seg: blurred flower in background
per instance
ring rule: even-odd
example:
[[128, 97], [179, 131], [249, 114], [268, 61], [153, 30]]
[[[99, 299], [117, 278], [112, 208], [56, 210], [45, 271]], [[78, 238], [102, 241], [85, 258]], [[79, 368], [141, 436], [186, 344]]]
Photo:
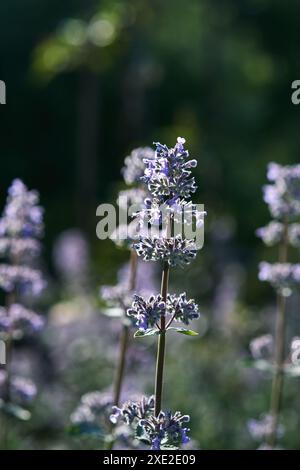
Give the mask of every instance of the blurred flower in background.
[[[170, 353], [176, 360], [176, 368], [168, 364], [168, 400], [172, 409], [183, 409], [192, 416], [191, 433], [204, 449], [229, 449], [252, 448], [256, 445], [244, 425], [250, 416], [259, 416], [269, 401], [269, 380], [260, 380], [264, 373], [244, 369], [243, 361], [253, 337], [252, 349], [260, 363], [268, 358], [270, 344], [267, 340], [254, 342], [274, 327], [274, 296], [267, 282], [260, 283], [257, 278], [257, 260], [267, 259], [272, 264], [277, 256], [275, 244], [282, 235], [280, 221], [265, 226], [267, 208], [261, 203], [260, 191], [268, 162], [275, 161], [290, 168], [284, 174], [276, 165], [269, 168], [270, 188], [264, 194], [275, 214], [283, 208], [298, 214], [298, 206], [290, 205], [290, 197], [298, 194], [299, 126], [296, 108], [289, 105], [289, 77], [297, 75], [298, 38], [300, 7], [299, 2], [216, 2], [209, 0], [169, 0], [153, 3], [142, 0], [106, 0], [90, 3], [80, 0], [41, 5], [40, 0], [32, 0], [30, 9], [25, 10], [22, 1], [0, 4], [1, 66], [9, 92], [10, 104], [1, 115], [1, 202], [4, 207], [4, 190], [17, 175], [41, 192], [47, 225], [43, 255], [49, 273], [49, 287], [39, 301], [37, 311], [48, 311], [42, 334], [32, 335], [34, 320], [30, 315], [18, 320], [13, 365], [15, 376], [34, 379], [39, 392], [30, 406], [31, 420], [14, 426], [14, 446], [21, 448], [99, 448], [99, 441], [71, 438], [65, 431], [82, 395], [94, 390], [110, 391], [116, 355], [116, 338], [120, 332], [117, 319], [110, 319], [101, 313], [116, 313], [118, 307], [99, 298], [99, 286], [114, 286], [118, 272], [127, 263], [128, 253], [121, 245], [117, 251], [110, 241], [99, 242], [95, 236], [95, 208], [100, 202], [115, 200], [120, 190], [131, 200], [145, 198], [135, 187], [125, 188], [119, 177], [124, 155], [129, 155], [132, 148], [142, 149], [155, 138], [170, 143], [179, 135], [186, 135], [194, 155], [201, 155], [201, 164], [194, 172], [202, 183], [194, 197], [210, 206], [210, 215], [206, 222], [205, 245], [202, 256], [181, 273], [172, 275], [170, 291], [185, 290], [202, 305], [198, 328], [201, 341], [183, 345], [180, 335], [171, 342]], [[147, 376], [152, 376], [153, 343], [150, 337], [148, 345], [137, 340], [129, 352], [128, 397], [137, 389], [153, 393]], [[299, 449], [299, 395], [296, 381], [287, 380], [285, 409], [282, 417], [286, 430], [282, 440], [284, 448]], [[288, 296], [289, 309], [287, 333], [290, 337], [285, 365], [290, 375], [297, 373], [298, 359], [297, 338], [299, 334], [299, 295]], [[29, 237], [7, 237], [0, 225], [0, 254], [18, 257], [23, 253], [32, 258], [42, 247]], [[43, 279], [37, 274], [41, 263], [36, 261], [31, 271], [9, 270], [6, 264], [0, 270], [0, 283], [10, 289], [14, 280], [34, 279], [37, 293], [43, 286]], [[299, 263], [299, 220], [294, 220], [289, 229], [291, 263]], [[147, 296], [158, 289], [147, 276], [150, 263], [138, 266], [143, 280], [136, 293]], [[29, 216], [28, 229], [36, 219], [38, 230], [42, 229], [39, 210]], [[2, 311], [0, 322], [3, 333], [13, 326]], [[66, 248], [58, 249], [57, 262], [51, 257], [55, 240]], [[130, 181], [135, 177], [134, 166], [123, 169]], [[275, 280], [275, 273], [265, 266], [263, 276]], [[253, 234], [258, 226], [262, 240], [271, 248], [266, 248]], [[26, 296], [26, 310], [33, 312], [32, 298]], [[283, 197], [287, 181], [292, 183], [292, 191]], [[21, 221], [18, 215], [14, 217], [14, 231]], [[20, 320], [26, 327], [26, 334], [20, 334]], [[278, 30], [286, 40], [278, 43]], [[185, 371], [184, 382], [178, 368]], [[294, 281], [285, 293], [296, 287]], [[18, 28], [11, 27], [18, 17]], [[138, 379], [133, 379], [138, 366]], [[141, 294], [149, 286], [150, 293]]]
[[90, 263], [90, 257], [88, 244], [86, 238], [80, 230], [76, 229], [70, 229], [60, 234], [55, 243], [53, 250], [53, 258], [56, 269], [64, 282], [70, 287], [74, 289], [82, 288], [87, 281]]

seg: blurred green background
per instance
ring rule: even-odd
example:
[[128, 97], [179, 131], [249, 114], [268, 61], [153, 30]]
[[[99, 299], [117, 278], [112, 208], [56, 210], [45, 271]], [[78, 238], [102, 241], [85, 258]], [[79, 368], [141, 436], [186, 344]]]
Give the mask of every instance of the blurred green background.
[[[256, 444], [249, 436], [246, 425], [248, 418], [256, 418], [268, 409], [270, 381], [259, 373], [243, 369], [240, 360], [248, 354], [248, 343], [255, 336], [272, 330], [274, 321], [274, 296], [272, 290], [257, 281], [257, 263], [262, 259], [274, 259], [277, 255], [254, 237], [255, 229], [269, 221], [268, 211], [262, 200], [261, 188], [266, 180], [266, 165], [270, 161], [286, 164], [299, 163], [300, 132], [300, 108], [291, 104], [291, 84], [300, 74], [299, 43], [299, 26], [300, 4], [295, 0], [284, 2], [265, 0], [143, 0], [103, 1], [81, 0], [11, 0], [0, 3], [0, 78], [7, 83], [7, 104], [0, 108], [1, 149], [0, 170], [0, 200], [3, 207], [8, 186], [14, 177], [22, 178], [27, 185], [40, 191], [46, 219], [45, 259], [53, 284], [46, 302], [48, 309], [67, 295], [58, 286], [51, 255], [54, 241], [63, 230], [76, 227], [85, 232], [91, 251], [91, 290], [95, 296], [98, 284], [114, 282], [118, 268], [128, 256], [110, 243], [96, 240], [96, 208], [99, 203], [114, 201], [122, 184], [120, 172], [125, 157], [134, 147], [149, 145], [155, 140], [174, 146], [177, 136], [185, 137], [191, 155], [199, 160], [195, 176], [200, 187], [194, 201], [204, 203], [207, 212], [205, 245], [196, 262], [184, 272], [178, 271], [172, 275], [172, 284], [186, 290], [198, 299], [203, 316], [201, 339], [170, 342], [167, 362], [166, 399], [167, 405], [192, 414], [192, 435], [202, 448], [255, 448]], [[52, 378], [52, 383], [61, 380], [73, 393], [73, 398], [61, 407], [66, 415], [62, 423], [55, 423], [55, 413], [46, 414], [43, 394], [33, 421], [17, 432], [16, 445], [20, 447], [49, 448], [82, 446], [65, 434], [68, 417], [81, 393], [110, 385], [111, 365], [95, 358], [93, 350], [85, 359], [74, 361], [67, 371]], [[286, 428], [283, 446], [300, 449], [298, 379], [287, 383], [283, 418]], [[298, 311], [299, 298], [290, 300], [289, 337], [300, 334]]]

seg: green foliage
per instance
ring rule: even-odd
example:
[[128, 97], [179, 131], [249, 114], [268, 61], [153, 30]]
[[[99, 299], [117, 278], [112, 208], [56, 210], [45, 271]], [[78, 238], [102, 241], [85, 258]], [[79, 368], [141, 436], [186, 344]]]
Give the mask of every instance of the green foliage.
[[145, 331], [139, 330], [134, 333], [134, 337], [137, 338], [142, 338], [147, 336], [151, 336], [160, 334], [160, 331], [157, 329], [152, 328]]
[[[195, 264], [180, 274], [172, 273], [170, 282], [191, 294], [199, 303], [202, 317], [201, 341], [187, 341], [179, 335], [170, 335], [171, 360], [176, 359], [176, 368], [169, 364], [166, 391], [171, 409], [183, 409], [192, 415], [191, 435], [204, 449], [255, 448], [246, 429], [247, 418], [256, 417], [269, 406], [270, 380], [259, 380], [271, 366], [259, 360], [254, 371], [244, 367], [239, 358], [246, 355], [250, 339], [274, 326], [273, 292], [257, 281], [257, 261], [267, 256], [264, 247], [254, 236], [254, 230], [267, 220], [267, 210], [260, 198], [267, 162], [296, 163], [299, 159], [299, 109], [290, 103], [290, 83], [300, 75], [298, 42], [300, 2], [274, 2], [270, 0], [223, 1], [211, 0], [166, 0], [162, 2], [105, 0], [100, 3], [75, 0], [45, 2], [30, 0], [29, 5], [22, 2], [0, 2], [0, 32], [1, 77], [7, 84], [7, 105], [1, 107], [1, 202], [3, 207], [5, 189], [14, 177], [21, 177], [27, 184], [40, 190], [46, 215], [46, 260], [54, 280], [44, 306], [48, 308], [64, 295], [51, 263], [52, 244], [61, 230], [79, 225], [86, 231], [91, 243], [92, 257], [91, 290], [96, 293], [99, 284], [111, 283], [114, 274], [127, 255], [121, 250], [117, 252], [111, 242], [99, 242], [95, 236], [95, 207], [101, 202], [114, 201], [120, 185], [120, 169], [124, 157], [132, 148], [158, 140], [171, 144], [179, 134], [185, 136], [192, 154], [198, 156], [200, 188], [194, 202], [204, 202], [210, 213], [206, 223], [205, 247]], [[17, 447], [72, 448], [83, 445], [66, 437], [65, 428], [79, 396], [89, 390], [107, 388], [112, 382], [112, 360], [108, 354], [110, 345], [105, 341], [110, 327], [95, 326], [93, 339], [79, 326], [78, 339], [70, 339], [66, 317], [74, 312], [70, 307], [57, 330], [52, 326], [39, 346], [45, 366], [41, 375], [46, 384], [30, 421], [16, 428]], [[284, 419], [290, 423], [283, 444], [286, 448], [300, 448], [298, 379], [286, 383]], [[241, 284], [229, 308], [222, 313], [215, 305], [223, 276], [229, 271], [227, 293], [233, 289], [232, 271], [237, 265]], [[65, 334], [67, 343], [59, 349], [60, 358], [68, 362], [52, 368], [52, 357], [58, 358], [54, 342]], [[296, 334], [300, 334], [297, 304], [289, 319]], [[287, 375], [298, 378], [299, 368], [286, 369]], [[27, 417], [27, 410], [15, 409], [13, 413]], [[88, 134], [94, 121], [97, 131]], [[299, 260], [299, 251], [294, 251], [293, 257]], [[278, 257], [274, 250], [269, 259]]]
[[102, 439], [103, 440], [106, 436], [106, 431], [99, 426], [92, 423], [86, 422], [87, 423], [73, 424], [73, 425], [69, 427], [68, 431], [70, 435], [77, 436], [86, 435], [94, 437], [98, 439]]
[[173, 330], [179, 333], [190, 336], [198, 336], [198, 333], [192, 330], [184, 328], [171, 327], [167, 329], [169, 330]]
[[8, 415], [16, 418], [21, 421], [26, 421], [30, 420], [31, 416], [31, 412], [13, 403], [4, 403], [0, 398], [0, 410], [4, 413]]

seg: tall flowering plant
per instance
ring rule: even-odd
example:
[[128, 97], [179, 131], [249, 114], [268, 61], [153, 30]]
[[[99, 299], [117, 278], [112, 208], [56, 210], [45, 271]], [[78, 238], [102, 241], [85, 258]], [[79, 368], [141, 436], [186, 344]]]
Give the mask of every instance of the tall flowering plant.
[[259, 279], [270, 283], [277, 293], [277, 311], [274, 341], [272, 335], [265, 335], [252, 341], [250, 346], [252, 354], [257, 361], [267, 356], [272, 357], [271, 368], [273, 376], [270, 411], [259, 423], [254, 420], [250, 421], [250, 430], [255, 437], [265, 440], [268, 448], [275, 448], [279, 436], [283, 433], [279, 422], [285, 374], [296, 375], [296, 367], [299, 362], [299, 339], [295, 338], [291, 344], [291, 349], [289, 358], [286, 349], [287, 300], [300, 280], [300, 264], [289, 263], [289, 247], [300, 247], [300, 224], [296, 222], [300, 215], [300, 165], [284, 166], [274, 163], [269, 163], [267, 176], [270, 183], [263, 188], [264, 200], [268, 205], [273, 220], [266, 226], [258, 229], [256, 233], [267, 246], [279, 245], [278, 262], [272, 264], [264, 261], [259, 264]]
[[[135, 227], [133, 223], [126, 224], [121, 222], [109, 238], [118, 246], [129, 251], [130, 255], [129, 265], [124, 266], [120, 271], [118, 284], [113, 286], [102, 286], [100, 290], [100, 298], [106, 302], [107, 308], [103, 309], [103, 313], [112, 318], [118, 317], [121, 321], [122, 326], [119, 338], [119, 343], [112, 392], [91, 392], [83, 396], [79, 405], [71, 417], [74, 429], [81, 434], [95, 434], [104, 438], [107, 442], [107, 448], [112, 449], [118, 439], [127, 445], [130, 439], [129, 433], [125, 436], [109, 418], [111, 407], [120, 405], [120, 401], [124, 387], [126, 364], [129, 347], [130, 331], [134, 325], [134, 321], [126, 315], [127, 310], [131, 304], [133, 293], [147, 295], [154, 283], [152, 270], [148, 266], [145, 270], [145, 263], [139, 263], [136, 252], [132, 247], [133, 238], [135, 233]], [[130, 207], [140, 207], [147, 194], [146, 190], [142, 188], [140, 179], [144, 172], [145, 167], [144, 158], [150, 159], [154, 158], [154, 151], [149, 147], [135, 149], [125, 159], [122, 174], [127, 188], [119, 192], [117, 202], [121, 211], [125, 211], [126, 216]]]
[[[203, 225], [204, 211], [198, 211], [188, 199], [196, 190], [195, 180], [191, 175], [191, 169], [197, 166], [196, 160], [188, 160], [189, 155], [184, 146], [185, 142], [184, 138], [178, 138], [174, 149], [157, 143], [154, 159], [144, 159], [146, 167], [141, 179], [147, 186], [149, 197], [145, 200], [142, 208], [135, 214], [143, 231], [141, 237], [133, 245], [138, 255], [146, 261], [153, 261], [162, 263], [161, 294], [154, 294], [147, 298], [135, 294], [132, 305], [128, 310], [128, 317], [133, 318], [138, 329], [134, 337], [144, 337], [150, 335], [158, 335], [158, 341], [154, 397], [137, 402], [128, 401], [121, 407], [115, 407], [111, 419], [115, 422], [120, 419], [135, 429], [136, 437], [156, 450], [163, 448], [177, 448], [189, 441], [187, 423], [190, 417], [179, 412], [163, 411], [163, 390], [166, 335], [171, 329], [190, 336], [198, 334], [188, 328], [172, 326], [178, 322], [188, 326], [192, 320], [199, 317], [198, 307], [192, 299], [188, 299], [185, 293], [178, 295], [169, 293], [169, 274], [172, 267], [185, 266], [195, 259], [197, 252], [195, 240], [186, 238], [182, 233], [178, 233], [178, 224], [182, 228], [188, 224], [196, 223], [198, 227]], [[151, 233], [145, 235], [146, 229]]]
[[42, 318], [25, 305], [27, 299], [37, 297], [45, 285], [41, 272], [32, 265], [40, 253], [41, 248], [40, 239], [43, 233], [43, 210], [39, 204], [39, 194], [35, 191], [29, 191], [21, 180], [15, 179], [8, 191], [7, 203], [0, 221], [0, 254], [4, 261], [0, 266], [0, 287], [6, 292], [6, 305], [0, 308], [0, 337], [5, 341], [6, 349], [6, 364], [0, 372], [0, 407], [3, 412], [24, 420], [30, 419], [30, 412], [22, 407], [33, 399], [36, 393], [36, 387], [34, 383], [23, 377], [15, 376], [11, 368], [14, 342], [26, 335], [31, 335], [40, 331], [43, 326]]

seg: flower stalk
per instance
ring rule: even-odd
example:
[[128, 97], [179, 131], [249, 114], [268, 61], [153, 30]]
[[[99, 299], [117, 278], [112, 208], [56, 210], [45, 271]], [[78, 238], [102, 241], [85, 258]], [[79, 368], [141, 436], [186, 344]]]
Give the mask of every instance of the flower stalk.
[[[192, 203], [187, 201], [196, 190], [195, 180], [191, 175], [190, 169], [197, 165], [196, 160], [188, 160], [189, 154], [184, 146], [185, 139], [178, 137], [174, 149], [155, 142], [156, 152], [149, 158], [144, 158], [143, 176], [139, 179], [147, 185], [148, 196], [133, 215], [136, 220], [138, 231], [132, 245], [138, 255], [145, 261], [163, 262], [161, 288], [159, 295], [152, 294], [148, 297], [134, 293], [132, 305], [127, 311], [127, 315], [138, 328], [134, 335], [137, 339], [153, 335], [158, 336], [157, 357], [155, 377], [155, 397], [143, 397], [141, 401], [127, 401], [121, 407], [115, 406], [109, 420], [116, 425], [120, 419], [129, 426], [132, 437], [150, 445], [152, 450], [158, 450], [166, 448], [179, 448], [189, 441], [187, 423], [190, 418], [177, 411], [174, 413], [162, 410], [165, 354], [166, 350], [166, 334], [168, 330], [194, 337], [196, 332], [186, 328], [171, 327], [173, 321], [189, 325], [192, 320], [199, 317], [198, 308], [193, 299], [187, 299], [186, 293], [172, 294], [168, 293], [170, 268], [177, 266], [184, 267], [196, 258], [197, 250], [194, 238], [186, 238], [182, 231], [175, 236], [174, 229], [175, 221], [181, 230], [185, 224], [190, 225], [195, 221], [197, 227], [202, 226], [205, 212], [199, 211]], [[126, 162], [130, 178], [133, 170], [136, 175], [135, 162], [130, 158]]]
[[[114, 383], [113, 392], [113, 402], [114, 406], [119, 407], [123, 384], [124, 382], [126, 363], [126, 359], [129, 343], [129, 331], [130, 329], [128, 324], [123, 323], [122, 330], [120, 335], [119, 348], [119, 354], [118, 361]], [[129, 284], [129, 291], [132, 292], [134, 291], [136, 285], [137, 269], [137, 255], [135, 251], [131, 249], [130, 256], [130, 261]], [[107, 445], [107, 450], [112, 450], [115, 443], [115, 439], [111, 439]], [[113, 429], [113, 425], [111, 425], [111, 432]]]
[[[12, 353], [12, 349], [11, 338], [9, 334], [6, 341], [6, 365], [5, 363], [6, 377], [4, 391], [3, 398], [5, 402], [9, 402], [10, 388], [10, 366]], [[6, 302], [7, 310], [7, 316], [9, 319], [9, 308], [12, 303], [13, 303], [11, 299], [13, 294], [11, 294], [6, 296], [7, 298]]]
[[[279, 421], [283, 390], [284, 380], [285, 341], [286, 319], [286, 296], [283, 295], [282, 292], [278, 292], [277, 297], [277, 313], [275, 335], [275, 372], [272, 384], [271, 396], [270, 415], [272, 416], [271, 427], [268, 444], [273, 448], [275, 447], [277, 438], [277, 433]], [[286, 263], [288, 256], [288, 220], [285, 218], [284, 225], [283, 236], [280, 248], [279, 249], [279, 263]]]
[[[119, 356], [115, 379], [114, 386], [114, 397], [113, 401], [115, 406], [119, 406], [123, 383], [126, 363], [126, 356], [128, 348], [129, 340], [129, 326], [124, 323], [120, 337]], [[137, 255], [135, 251], [131, 250], [130, 257], [130, 269], [129, 288], [130, 292], [134, 291], [136, 283], [137, 267]]]
[[[284, 377], [287, 369], [292, 371], [297, 364], [298, 360], [294, 353], [294, 341], [292, 341], [289, 355], [286, 347], [287, 299], [300, 283], [300, 263], [288, 263], [288, 247], [300, 247], [300, 226], [298, 222], [300, 214], [300, 194], [299, 190], [300, 178], [300, 164], [283, 166], [272, 162], [268, 165], [267, 178], [271, 182], [263, 187], [264, 201], [268, 204], [272, 219], [266, 226], [258, 228], [256, 233], [267, 246], [279, 245], [279, 258], [277, 263], [261, 262], [259, 266], [259, 281], [268, 282], [275, 289], [277, 296], [277, 302], [274, 341], [272, 335], [265, 335], [251, 342], [250, 347], [254, 360], [254, 366], [257, 366], [257, 360], [266, 356], [273, 371], [270, 406], [269, 414], [265, 415], [260, 421], [253, 420], [249, 421], [249, 431], [255, 439], [263, 439], [264, 441], [262, 445], [269, 449], [274, 449], [281, 434], [280, 417], [283, 398]], [[269, 357], [274, 349], [273, 360]]]
[[[186, 328], [171, 327], [173, 322], [181, 322], [188, 326], [194, 318], [199, 318], [198, 308], [193, 299], [187, 299], [185, 292], [178, 295], [168, 293], [170, 268], [178, 266], [184, 267], [196, 258], [197, 250], [194, 238], [187, 238], [183, 226], [195, 223], [198, 228], [203, 226], [203, 218], [206, 213], [197, 209], [189, 199], [196, 190], [195, 180], [191, 175], [190, 169], [197, 165], [197, 160], [188, 160], [189, 154], [184, 145], [186, 140], [178, 136], [174, 149], [155, 142], [156, 150], [154, 159], [144, 159], [146, 167], [141, 180], [146, 183], [149, 194], [140, 209], [135, 213], [141, 233], [133, 245], [138, 255], [145, 261], [160, 261], [163, 265], [160, 295], [154, 294], [147, 298], [135, 294], [131, 306], [126, 313], [133, 318], [138, 329], [134, 336], [138, 338], [154, 335], [158, 336], [155, 382], [154, 409], [145, 409], [142, 403], [142, 413], [136, 412], [140, 405], [133, 402], [125, 403], [122, 408], [115, 409], [112, 418], [115, 423], [119, 417], [133, 428], [135, 436], [151, 445], [152, 451], [170, 447], [177, 448], [189, 441], [187, 434], [190, 430], [183, 424], [189, 421], [189, 417], [178, 412], [164, 411], [162, 406], [163, 400], [164, 371], [166, 347], [166, 333], [171, 330], [193, 337], [198, 333]], [[136, 410], [133, 417], [131, 409]]]
[[[158, 340], [157, 359], [156, 366], [155, 389], [155, 416], [158, 416], [162, 408], [163, 384], [163, 378], [165, 357], [166, 339], [166, 316], [162, 314], [160, 324], [160, 332]], [[167, 299], [170, 267], [169, 264], [166, 260], [163, 265], [162, 279], [161, 288], [161, 292], [162, 300], [166, 303]]]
[[[10, 416], [26, 420], [30, 418], [30, 412], [19, 406], [30, 402], [36, 394], [36, 386], [28, 379], [14, 375], [11, 370], [14, 341], [24, 336], [28, 333], [32, 334], [39, 331], [42, 327], [44, 322], [39, 315], [25, 307], [22, 303], [23, 298], [20, 294], [30, 293], [33, 297], [39, 294], [46, 284], [42, 278], [41, 272], [31, 267], [31, 261], [39, 255], [41, 247], [39, 240], [43, 233], [43, 210], [39, 205], [39, 194], [35, 191], [29, 191], [21, 180], [15, 179], [9, 189], [7, 202], [0, 220], [0, 233], [1, 251], [0, 256], [5, 259], [5, 263], [0, 264], [0, 288], [6, 292], [6, 302], [5, 307], [0, 307], [0, 334], [4, 338], [6, 345], [6, 365], [1, 373], [2, 377], [1, 397], [1, 407], [5, 418], [3, 429], [3, 441], [5, 448], [9, 448], [9, 430]], [[22, 412], [17, 414], [14, 409], [18, 409]]]
[[[6, 378], [4, 386], [3, 399], [5, 403], [10, 403], [11, 399], [10, 397], [11, 381], [11, 375], [12, 349], [12, 340], [11, 335], [8, 335], [6, 342], [6, 365], [5, 363]], [[3, 436], [3, 440], [4, 448], [7, 449], [9, 448], [9, 418], [7, 415], [4, 419]], [[15, 294], [16, 293], [12, 292], [8, 294], [7, 293], [6, 297], [7, 317], [9, 318], [9, 310], [11, 306], [15, 301]]]

